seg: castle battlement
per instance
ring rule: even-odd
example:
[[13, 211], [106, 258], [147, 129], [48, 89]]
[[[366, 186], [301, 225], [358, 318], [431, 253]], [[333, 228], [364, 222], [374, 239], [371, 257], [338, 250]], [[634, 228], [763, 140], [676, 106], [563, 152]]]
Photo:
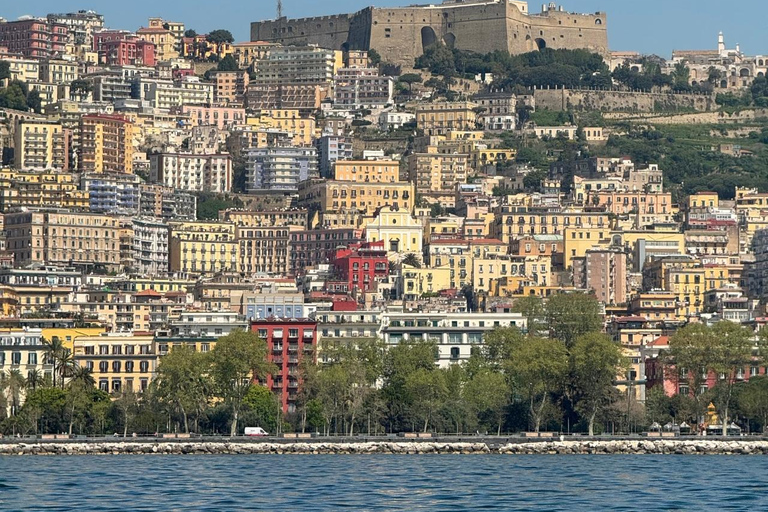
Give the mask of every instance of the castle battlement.
[[295, 19], [284, 18], [252, 23], [250, 40], [295, 45], [315, 44], [330, 49], [378, 50], [384, 61], [409, 66], [431, 45], [441, 43], [453, 48], [480, 53], [507, 51], [515, 55], [548, 47], [566, 49], [586, 49], [608, 56], [607, 17], [605, 12], [586, 14], [571, 13], [553, 3], [544, 5], [542, 12], [533, 14], [528, 12], [528, 3], [520, 0], [447, 0], [441, 4], [384, 8], [369, 7], [354, 13]]

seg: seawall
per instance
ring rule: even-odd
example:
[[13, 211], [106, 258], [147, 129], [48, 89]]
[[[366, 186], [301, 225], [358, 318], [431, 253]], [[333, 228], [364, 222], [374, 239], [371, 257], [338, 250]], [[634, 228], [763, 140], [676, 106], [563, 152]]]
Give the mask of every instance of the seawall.
[[600, 454], [717, 455], [768, 455], [768, 441], [724, 440], [720, 441], [697, 439], [693, 440], [648, 440], [616, 441], [592, 440], [507, 443], [499, 445], [485, 442], [434, 442], [430, 441], [392, 442], [385, 441], [352, 443], [300, 442], [291, 443], [279, 442], [126, 442], [9, 443], [0, 444], [0, 455], [115, 455], [138, 454], [294, 454], [299, 455], [322, 454], [467, 454], [534, 455], [596, 455]]

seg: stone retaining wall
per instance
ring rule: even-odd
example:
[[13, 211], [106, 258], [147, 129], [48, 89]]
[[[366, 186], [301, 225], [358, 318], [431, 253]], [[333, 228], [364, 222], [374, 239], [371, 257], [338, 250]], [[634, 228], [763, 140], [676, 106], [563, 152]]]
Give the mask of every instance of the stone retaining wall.
[[0, 455], [76, 455], [141, 454], [344, 454], [501, 454], [505, 455], [584, 454], [713, 454], [768, 455], [768, 441], [709, 441], [696, 440], [580, 441], [517, 443], [510, 443], [498, 447], [483, 443], [404, 442], [328, 443], [278, 443], [178, 442], [132, 443], [128, 442], [5, 444], [0, 444]]

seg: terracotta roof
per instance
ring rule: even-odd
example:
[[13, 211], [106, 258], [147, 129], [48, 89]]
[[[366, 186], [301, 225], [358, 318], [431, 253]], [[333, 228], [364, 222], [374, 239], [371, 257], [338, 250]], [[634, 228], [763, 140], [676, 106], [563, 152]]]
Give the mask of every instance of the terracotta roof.
[[668, 346], [669, 344], [669, 336], [663, 335], [665, 336], [660, 336], [654, 340], [646, 344], [646, 346]]
[[161, 297], [164, 295], [152, 289], [148, 289], [141, 292], [136, 293], [135, 296], [140, 297]]
[[646, 318], [641, 316], [623, 316], [625, 317], [621, 317], [615, 318], [616, 322], [633, 322], [646, 321]]

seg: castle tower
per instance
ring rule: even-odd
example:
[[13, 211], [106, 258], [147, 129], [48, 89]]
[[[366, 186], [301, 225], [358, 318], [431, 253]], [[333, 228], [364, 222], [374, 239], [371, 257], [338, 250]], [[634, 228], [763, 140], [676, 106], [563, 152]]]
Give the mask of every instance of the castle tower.
[[724, 36], [723, 31], [719, 32], [718, 41], [718, 52], [721, 57], [725, 55], [726, 49], [724, 40]]

